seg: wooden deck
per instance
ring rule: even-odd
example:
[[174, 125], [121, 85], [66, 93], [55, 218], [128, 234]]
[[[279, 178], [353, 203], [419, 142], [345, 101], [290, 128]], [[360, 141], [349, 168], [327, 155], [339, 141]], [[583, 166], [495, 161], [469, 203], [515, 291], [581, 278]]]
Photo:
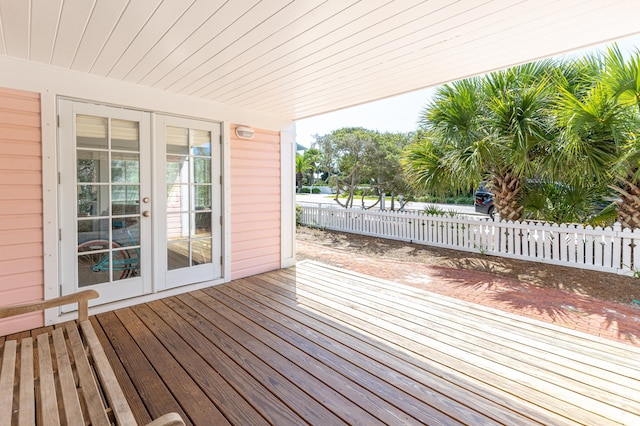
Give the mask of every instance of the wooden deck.
[[139, 422], [174, 410], [196, 425], [377, 424], [503, 424], [512, 425], [539, 424], [640, 425], [640, 349], [547, 324], [315, 263], [304, 262], [293, 268], [273, 272], [91, 318]]

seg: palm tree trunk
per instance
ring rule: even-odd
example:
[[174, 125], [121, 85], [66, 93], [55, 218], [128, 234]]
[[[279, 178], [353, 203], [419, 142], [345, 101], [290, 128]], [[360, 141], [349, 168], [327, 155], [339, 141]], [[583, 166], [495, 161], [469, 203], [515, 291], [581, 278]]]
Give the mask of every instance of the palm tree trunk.
[[610, 187], [620, 194], [620, 200], [617, 202], [618, 222], [625, 228], [633, 229], [640, 228], [640, 188], [632, 183], [634, 174], [632, 170], [624, 181], [623, 188], [615, 186]]
[[521, 180], [507, 172], [502, 176], [494, 176], [492, 183], [492, 189], [495, 208], [502, 220], [513, 221], [519, 221], [522, 217], [522, 213], [523, 207], [520, 203]]

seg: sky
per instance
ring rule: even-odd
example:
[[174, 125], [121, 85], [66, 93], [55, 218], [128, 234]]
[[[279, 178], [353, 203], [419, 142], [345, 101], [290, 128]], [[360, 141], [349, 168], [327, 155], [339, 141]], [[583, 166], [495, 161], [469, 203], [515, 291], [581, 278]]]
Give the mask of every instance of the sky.
[[[296, 140], [298, 144], [308, 147], [315, 141], [314, 135], [325, 135], [334, 130], [346, 127], [361, 127], [382, 132], [408, 132], [417, 130], [420, 114], [428, 103], [435, 88], [428, 88], [417, 91], [325, 114], [301, 120], [296, 122]], [[631, 51], [640, 48], [640, 36], [630, 37], [617, 42], [622, 52]], [[597, 49], [604, 49], [609, 43], [578, 51], [573, 54], [585, 53]]]

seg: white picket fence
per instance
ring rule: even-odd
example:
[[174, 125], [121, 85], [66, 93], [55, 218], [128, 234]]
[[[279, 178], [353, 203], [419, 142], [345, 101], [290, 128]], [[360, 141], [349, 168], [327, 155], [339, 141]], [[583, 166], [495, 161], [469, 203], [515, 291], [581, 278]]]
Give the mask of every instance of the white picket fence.
[[308, 226], [397, 240], [433, 246], [539, 262], [629, 275], [633, 275], [640, 270], [640, 230], [623, 229], [617, 223], [612, 227], [603, 228], [570, 224], [548, 224], [537, 222], [492, 221], [484, 218], [431, 216], [416, 212], [390, 212], [356, 209], [345, 209], [326, 204], [299, 204], [302, 210], [301, 223]]

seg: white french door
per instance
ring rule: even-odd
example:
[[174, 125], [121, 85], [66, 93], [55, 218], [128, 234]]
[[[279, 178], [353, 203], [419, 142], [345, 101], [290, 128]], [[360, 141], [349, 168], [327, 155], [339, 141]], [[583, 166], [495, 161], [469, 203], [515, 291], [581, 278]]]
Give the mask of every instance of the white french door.
[[222, 277], [221, 256], [222, 229], [221, 220], [221, 197], [220, 124], [169, 116], [158, 116], [155, 125], [157, 142], [155, 154], [158, 176], [156, 180], [164, 183], [156, 198], [158, 203], [154, 246], [159, 252], [155, 267], [160, 289], [213, 280]]
[[139, 296], [172, 287], [215, 279], [221, 276], [220, 257], [221, 247], [220, 202], [221, 198], [219, 142], [220, 124], [156, 115], [146, 112], [60, 99], [59, 151], [60, 272], [61, 294], [69, 294], [89, 287], [101, 293], [97, 305]]
[[150, 150], [150, 113], [64, 100], [59, 103], [60, 120], [59, 133], [60, 163], [59, 178], [60, 210], [61, 294], [68, 294], [91, 287], [100, 293], [99, 304], [141, 295], [152, 291], [151, 270], [151, 234], [152, 224], [150, 216], [151, 185]]

